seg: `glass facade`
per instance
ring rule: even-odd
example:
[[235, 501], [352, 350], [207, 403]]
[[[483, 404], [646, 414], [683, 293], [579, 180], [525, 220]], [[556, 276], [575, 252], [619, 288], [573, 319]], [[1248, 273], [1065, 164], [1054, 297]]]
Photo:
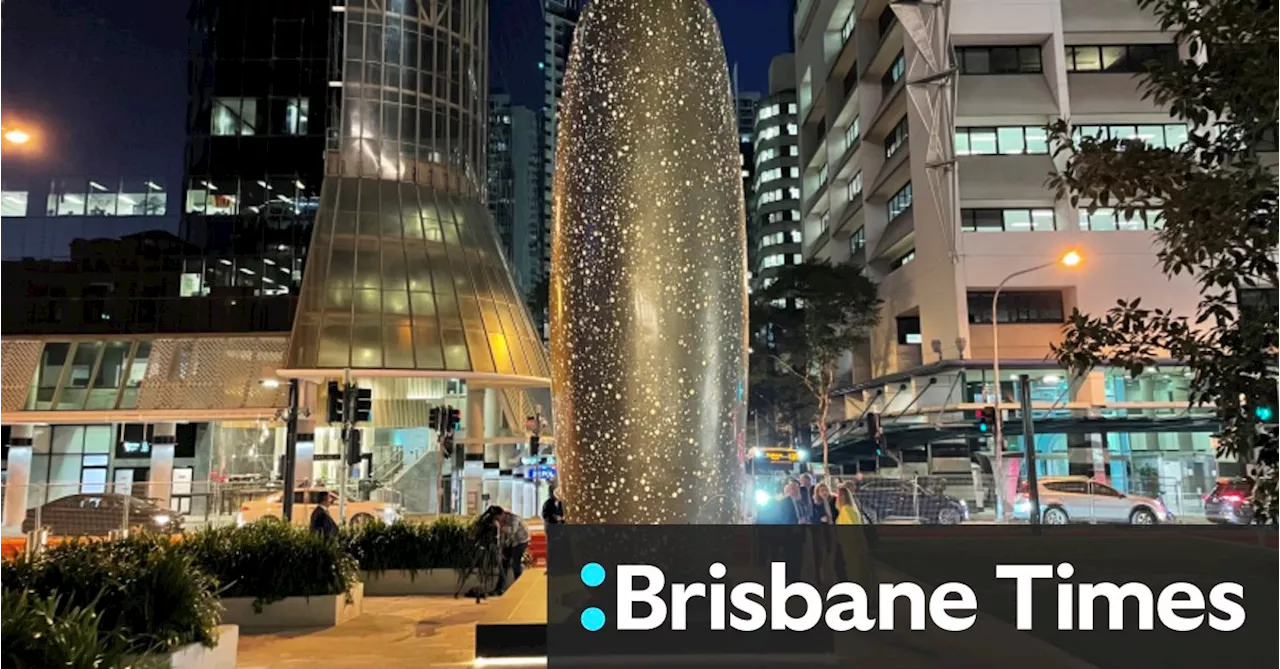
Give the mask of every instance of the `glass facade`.
[[138, 389], [146, 372], [151, 346], [149, 342], [130, 340], [88, 340], [72, 342], [51, 342], [45, 345], [25, 406], [25, 410], [104, 410], [137, 408]]

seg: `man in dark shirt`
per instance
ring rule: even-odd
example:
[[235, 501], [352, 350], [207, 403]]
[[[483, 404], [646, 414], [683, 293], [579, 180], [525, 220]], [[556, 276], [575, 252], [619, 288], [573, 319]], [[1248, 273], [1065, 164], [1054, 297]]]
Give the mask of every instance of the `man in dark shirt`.
[[556, 493], [556, 489], [554, 486], [549, 488], [549, 496], [542, 507], [541, 516], [546, 524], [561, 524], [565, 522], [565, 516], [563, 502], [558, 497]]
[[310, 529], [313, 534], [317, 534], [326, 539], [335, 539], [338, 533], [338, 527], [329, 512], [331, 501], [331, 494], [325, 493], [320, 496], [319, 504], [313, 510], [310, 520]]

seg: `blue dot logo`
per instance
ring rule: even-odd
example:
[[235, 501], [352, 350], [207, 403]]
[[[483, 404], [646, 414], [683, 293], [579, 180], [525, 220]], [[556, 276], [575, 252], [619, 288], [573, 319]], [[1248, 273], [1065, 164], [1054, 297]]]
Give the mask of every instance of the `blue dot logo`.
[[580, 617], [581, 624], [585, 630], [593, 632], [600, 630], [605, 625], [606, 617], [603, 611], [596, 607], [592, 607], [583, 611]]
[[583, 583], [589, 587], [596, 587], [600, 585], [604, 582], [606, 575], [605, 569], [599, 564], [593, 562], [583, 566], [580, 572], [580, 577]]

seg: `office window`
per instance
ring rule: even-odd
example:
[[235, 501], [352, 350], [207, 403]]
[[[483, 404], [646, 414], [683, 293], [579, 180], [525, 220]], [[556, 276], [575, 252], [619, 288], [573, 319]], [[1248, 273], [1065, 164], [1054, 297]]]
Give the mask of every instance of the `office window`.
[[1170, 43], [1155, 44], [1121, 45], [1074, 45], [1065, 47], [1065, 64], [1068, 72], [1090, 72], [1142, 74], [1147, 72], [1153, 63], [1170, 64], [1178, 60], [1177, 46]]
[[787, 113], [791, 115], [797, 114], [797, 103], [789, 103], [787, 107]]
[[763, 184], [782, 178], [782, 168], [773, 168], [761, 172], [760, 179], [760, 183]]
[[856, 144], [860, 141], [860, 121], [859, 117], [855, 117], [846, 129], [844, 136], [846, 148], [854, 146]]
[[958, 65], [961, 74], [1034, 74], [1043, 72], [1041, 47], [1035, 46], [984, 47], [983, 46], [957, 48]]
[[1024, 208], [1015, 208], [1011, 209], [961, 209], [961, 230], [972, 232], [1026, 231], [1051, 231], [1056, 229], [1054, 211], [1049, 208], [1028, 209]]
[[1163, 228], [1163, 218], [1161, 209], [1150, 209], [1134, 211], [1131, 215], [1127, 216], [1117, 209], [1109, 208], [1098, 208], [1091, 215], [1087, 210], [1082, 208], [1079, 212], [1081, 230], [1098, 231], [1117, 231], [1157, 230]]
[[255, 135], [259, 126], [257, 100], [250, 98], [215, 98], [213, 104], [211, 133], [216, 136]]
[[913, 261], [915, 257], [915, 250], [913, 248], [908, 251], [890, 263], [890, 271], [898, 269]]
[[28, 191], [15, 191], [4, 191], [0, 192], [0, 217], [23, 217], [27, 216], [28, 197]]
[[847, 41], [853, 34], [857, 20], [857, 7], [852, 5], [842, 26], [840, 32], [842, 42]]
[[[1001, 292], [996, 311], [999, 323], [1060, 323], [1064, 321], [1063, 297], [1060, 291], [1012, 291], [1006, 290]], [[974, 291], [967, 294], [969, 320], [970, 324], [990, 324], [992, 306], [993, 292]]]
[[765, 149], [760, 152], [757, 158], [757, 164], [761, 164], [777, 157], [777, 148], [768, 148], [770, 149]]
[[818, 174], [819, 186], [824, 185], [828, 182], [829, 171], [828, 166], [829, 165], [825, 164], [820, 167]]
[[774, 254], [772, 255], [765, 256], [761, 259], [760, 266], [762, 269], [766, 269], [781, 266], [785, 263], [785, 254]]
[[902, 146], [906, 145], [908, 137], [908, 118], [905, 113], [898, 123], [889, 132], [884, 140], [886, 158], [892, 157]]
[[964, 127], [956, 129], [955, 140], [955, 150], [957, 156], [974, 155], [999, 155], [1048, 154], [1047, 133], [1045, 127], [1031, 126], [1005, 126], [1001, 127]]
[[781, 132], [780, 127], [776, 126], [772, 126], [758, 131], [756, 141], [759, 142], [769, 140], [778, 137]]
[[900, 52], [882, 78], [882, 91], [886, 96], [905, 73], [905, 61], [904, 52]]
[[849, 183], [847, 192], [849, 201], [854, 202], [861, 198], [863, 185], [862, 180], [862, 174], [860, 170], [852, 176]]
[[761, 107], [758, 116], [758, 120], [766, 120], [778, 115], [779, 111], [779, 105], [776, 104], [772, 105]]
[[852, 253], [856, 253], [860, 250], [865, 248], [866, 244], [866, 235], [864, 227], [860, 227], [851, 235], [850, 242], [850, 248]]
[[797, 187], [792, 187], [787, 189], [787, 194], [789, 199], [795, 200], [799, 200], [801, 196], [801, 190]]
[[912, 207], [912, 184], [909, 182], [890, 198], [887, 204], [887, 209], [888, 219], [892, 220]]
[[799, 265], [803, 263], [803, 258], [802, 254], [793, 254], [791, 257], [791, 264], [795, 265]]
[[801, 231], [797, 230], [792, 230], [789, 234], [791, 244], [792, 242], [797, 244], [802, 243], [802, 235]]
[[47, 214], [53, 216], [85, 216], [86, 207], [85, 194], [64, 194], [49, 194], [47, 200]]
[[1140, 140], [1154, 148], [1180, 149], [1188, 140], [1188, 130], [1186, 124], [1150, 124], [1148, 125], [1081, 125], [1073, 128], [1073, 136], [1077, 141], [1084, 137], [1092, 137], [1100, 141], [1111, 139], [1118, 140]]
[[[287, 134], [296, 135], [307, 135], [308, 125], [309, 99], [305, 98], [290, 98], [285, 101], [285, 117], [284, 129]], [[511, 119], [507, 115], [503, 120], [509, 124]]]
[[780, 201], [783, 199], [783, 189], [776, 189], [776, 190], [765, 192], [760, 195], [759, 204], [767, 204]]
[[798, 134], [798, 128], [797, 124], [793, 123], [788, 123], [786, 127], [786, 134], [794, 136]]
[[759, 247], [762, 248], [769, 246], [786, 243], [786, 233], [781, 232], [774, 233], [762, 236], [760, 240]]

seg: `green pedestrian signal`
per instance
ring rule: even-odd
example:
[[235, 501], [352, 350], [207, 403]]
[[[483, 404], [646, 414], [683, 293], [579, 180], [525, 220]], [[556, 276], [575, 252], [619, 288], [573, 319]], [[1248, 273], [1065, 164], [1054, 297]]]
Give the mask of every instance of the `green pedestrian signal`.
[[1262, 422], [1270, 422], [1274, 420], [1276, 416], [1274, 408], [1266, 405], [1255, 407], [1255, 415], [1258, 420]]

